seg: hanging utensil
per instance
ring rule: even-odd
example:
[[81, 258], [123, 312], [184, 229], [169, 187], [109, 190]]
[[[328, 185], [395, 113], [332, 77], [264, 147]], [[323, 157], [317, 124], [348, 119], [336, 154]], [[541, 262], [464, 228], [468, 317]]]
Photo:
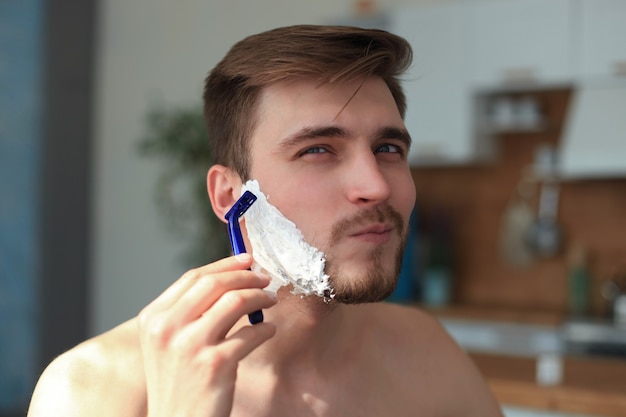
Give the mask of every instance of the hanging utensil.
[[500, 254], [503, 260], [509, 264], [519, 267], [523, 267], [531, 265], [534, 260], [534, 253], [528, 245], [526, 241], [526, 234], [535, 221], [536, 217], [533, 209], [529, 201], [532, 195], [532, 190], [531, 185], [526, 178], [523, 178], [518, 185], [516, 195], [508, 205], [504, 212], [501, 224], [500, 241]]
[[557, 255], [562, 247], [563, 235], [562, 230], [557, 221], [559, 193], [559, 187], [557, 182], [553, 180], [548, 180], [543, 183], [541, 188], [538, 213], [537, 219], [528, 230], [527, 237], [527, 243], [537, 256], [542, 257], [551, 257]]

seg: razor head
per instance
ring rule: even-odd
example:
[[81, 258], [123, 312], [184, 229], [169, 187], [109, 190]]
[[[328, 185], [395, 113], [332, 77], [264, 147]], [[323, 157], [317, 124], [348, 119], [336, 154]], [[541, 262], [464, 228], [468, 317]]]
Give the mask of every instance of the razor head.
[[241, 217], [258, 198], [250, 191], [245, 191], [242, 195], [225, 215], [225, 219], [230, 222], [231, 220], [238, 221], [239, 217]]
[[234, 255], [245, 253], [246, 251], [239, 223], [239, 219], [250, 207], [258, 198], [250, 191], [245, 191], [244, 193], [236, 202], [226, 214], [225, 218], [228, 222], [228, 233], [232, 251]]

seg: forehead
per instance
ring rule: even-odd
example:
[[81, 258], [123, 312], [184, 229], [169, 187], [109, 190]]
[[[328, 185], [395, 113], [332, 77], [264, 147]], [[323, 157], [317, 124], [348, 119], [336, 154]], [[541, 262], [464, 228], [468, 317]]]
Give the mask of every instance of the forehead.
[[265, 88], [260, 95], [256, 127], [252, 135], [252, 148], [260, 139], [264, 141], [270, 138], [278, 141], [308, 126], [321, 126], [340, 125], [352, 131], [360, 131], [364, 133], [368, 130], [377, 130], [382, 125], [404, 128], [404, 124], [392, 95], [384, 80], [378, 77], [371, 77], [366, 79], [334, 84], [322, 83], [316, 80], [299, 80], [274, 84]]

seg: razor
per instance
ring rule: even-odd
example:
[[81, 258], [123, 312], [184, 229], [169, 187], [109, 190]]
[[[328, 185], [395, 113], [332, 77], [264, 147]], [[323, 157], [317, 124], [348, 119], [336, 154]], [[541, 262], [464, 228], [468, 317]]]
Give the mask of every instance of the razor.
[[[245, 191], [243, 194], [230, 209], [226, 214], [225, 217], [228, 223], [228, 234], [233, 254], [237, 255], [242, 253], [246, 253], [246, 250], [241, 231], [239, 221], [240, 217], [246, 212], [257, 199], [257, 198], [251, 191]], [[259, 310], [247, 315], [251, 324], [257, 324], [263, 322], [264, 319], [262, 310]]]

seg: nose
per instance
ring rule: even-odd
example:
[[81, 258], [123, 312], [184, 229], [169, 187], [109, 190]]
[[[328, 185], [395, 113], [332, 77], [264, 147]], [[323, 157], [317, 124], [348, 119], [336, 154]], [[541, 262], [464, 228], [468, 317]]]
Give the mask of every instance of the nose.
[[370, 151], [365, 153], [361, 157], [355, 158], [349, 168], [348, 176], [347, 193], [349, 201], [360, 206], [375, 206], [389, 199], [391, 192], [388, 180], [383, 173], [374, 154]]

